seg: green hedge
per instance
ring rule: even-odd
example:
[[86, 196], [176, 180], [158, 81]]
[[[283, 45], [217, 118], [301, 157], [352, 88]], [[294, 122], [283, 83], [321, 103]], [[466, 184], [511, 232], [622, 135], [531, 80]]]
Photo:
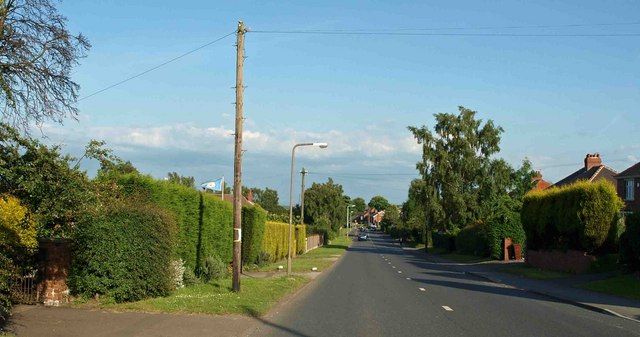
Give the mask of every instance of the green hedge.
[[457, 235], [455, 239], [455, 246], [457, 251], [463, 254], [468, 254], [480, 256], [485, 256], [489, 255], [489, 247], [487, 235], [486, 225], [482, 223], [475, 224], [464, 227]]
[[116, 302], [139, 300], [148, 297], [167, 295], [173, 288], [171, 261], [174, 255], [176, 227], [174, 218], [164, 210], [154, 205], [137, 202], [135, 203], [117, 203], [95, 215], [86, 215], [78, 224], [74, 238], [74, 258], [68, 281], [73, 294], [89, 296], [97, 294], [112, 296]]
[[[288, 256], [289, 224], [285, 223], [268, 221], [265, 225], [264, 237], [262, 244], [262, 251], [268, 254], [271, 261], [273, 262], [281, 260]], [[295, 235], [294, 242], [296, 243], [296, 247], [292, 247], [294, 252], [303, 252], [306, 247], [305, 238], [306, 240], [306, 229], [304, 225], [295, 225]]]
[[170, 211], [174, 216], [179, 227], [178, 237], [177, 254], [184, 261], [187, 268], [198, 271], [202, 268], [206, 258], [210, 256], [216, 256], [228, 264], [232, 259], [233, 224], [231, 203], [220, 199], [212, 194], [201, 192], [185, 186], [167, 181], [156, 180], [151, 177], [137, 174], [120, 175], [116, 179], [117, 184], [126, 196], [136, 196]]
[[452, 252], [456, 250], [455, 240], [456, 240], [457, 233], [445, 232], [447, 233], [433, 232], [432, 237], [433, 247], [443, 250], [447, 252]]
[[524, 250], [526, 238], [524, 230], [521, 223], [519, 214], [515, 213], [508, 213], [501, 216], [491, 219], [484, 228], [486, 232], [487, 247], [491, 258], [500, 259], [504, 258], [503, 241], [506, 238], [511, 238], [513, 244], [520, 244]]
[[242, 212], [242, 259], [243, 263], [255, 263], [257, 260], [262, 249], [262, 244], [265, 233], [265, 223], [267, 215], [266, 211], [256, 205], [252, 207], [248, 206], [243, 207]]
[[620, 240], [620, 260], [630, 271], [640, 271], [640, 213], [634, 213], [626, 217], [626, 229]]
[[12, 304], [10, 298], [10, 283], [11, 271], [13, 267], [11, 260], [0, 253], [0, 332], [10, 314]]
[[522, 224], [526, 234], [528, 247], [532, 249], [572, 249], [593, 252], [602, 246], [609, 235], [611, 227], [617, 219], [616, 216], [624, 204], [617, 195], [615, 188], [611, 183], [604, 181], [592, 182], [582, 181], [563, 187], [531, 192], [525, 196], [521, 213]]

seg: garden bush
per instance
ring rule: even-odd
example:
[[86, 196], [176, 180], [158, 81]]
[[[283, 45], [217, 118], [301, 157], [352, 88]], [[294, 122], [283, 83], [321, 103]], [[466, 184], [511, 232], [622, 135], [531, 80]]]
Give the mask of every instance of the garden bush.
[[11, 271], [13, 267], [10, 259], [6, 257], [0, 252], [0, 330], [5, 325], [6, 321], [10, 314], [12, 305], [10, 297], [10, 285]]
[[593, 252], [600, 248], [610, 235], [611, 227], [617, 220], [616, 216], [624, 204], [618, 196], [614, 186], [606, 181], [591, 182], [582, 181], [563, 187], [531, 192], [525, 196], [521, 213], [522, 224], [526, 234], [528, 247], [532, 249], [572, 249]]
[[205, 260], [201, 273], [202, 279], [207, 283], [214, 280], [218, 280], [226, 276], [228, 271], [226, 263], [222, 261], [219, 257], [215, 256], [208, 256]]
[[621, 238], [620, 239], [620, 259], [622, 264], [631, 271], [640, 271], [640, 213], [634, 213], [626, 217], [626, 229]]
[[262, 249], [262, 243], [265, 232], [265, 225], [267, 212], [257, 205], [253, 206], [244, 206], [242, 209], [242, 260], [244, 264], [257, 262], [259, 255]]
[[500, 259], [504, 258], [503, 241], [506, 238], [512, 238], [512, 243], [521, 245], [524, 250], [525, 246], [525, 233], [521, 223], [519, 214], [512, 212], [508, 212], [499, 216], [491, 218], [485, 226], [483, 227], [486, 232], [486, 241], [489, 254], [493, 259]]
[[489, 255], [489, 244], [487, 235], [486, 224], [479, 222], [465, 227], [457, 234], [455, 241], [455, 246], [457, 251], [464, 254], [468, 254], [480, 256], [485, 256]]
[[116, 302], [133, 301], [149, 297], [167, 295], [173, 288], [173, 271], [170, 264], [174, 258], [176, 242], [176, 224], [172, 216], [164, 210], [156, 206], [137, 201], [112, 203], [106, 208], [95, 213], [85, 215], [80, 221], [75, 232], [73, 249], [74, 257], [68, 281], [71, 290], [75, 295], [92, 296], [96, 294], [111, 296]]

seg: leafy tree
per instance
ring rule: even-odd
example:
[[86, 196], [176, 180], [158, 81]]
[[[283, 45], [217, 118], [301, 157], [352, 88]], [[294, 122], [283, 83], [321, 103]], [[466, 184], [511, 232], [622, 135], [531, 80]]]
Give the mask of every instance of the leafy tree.
[[400, 211], [396, 205], [390, 205], [385, 209], [383, 218], [381, 224], [382, 229], [386, 231], [388, 228], [397, 227], [401, 224], [401, 220]]
[[190, 176], [182, 176], [175, 172], [170, 172], [167, 177], [168, 181], [188, 187], [193, 188], [195, 185], [195, 181], [194, 177]]
[[347, 203], [345, 200], [342, 186], [334, 183], [330, 177], [326, 183], [313, 183], [311, 187], [305, 191], [305, 223], [315, 225], [321, 217], [326, 216], [333, 231], [337, 232], [342, 223], [345, 221]]
[[79, 170], [71, 163], [76, 160], [69, 156], [60, 155], [60, 146], [46, 146], [33, 139], [21, 136], [17, 130], [6, 124], [0, 124], [0, 194], [9, 194], [18, 198], [36, 217], [40, 226], [40, 236], [66, 237], [71, 234], [78, 217], [95, 205], [95, 191], [85, 172]]
[[365, 208], [366, 210], [367, 205], [364, 199], [360, 197], [356, 197], [351, 202], [351, 204], [355, 206], [351, 209], [353, 209], [355, 213], [359, 213], [364, 212]]
[[390, 205], [390, 204], [387, 199], [381, 196], [377, 195], [377, 196], [372, 197], [368, 204], [369, 207], [374, 208], [377, 210], [386, 210]]
[[0, 101], [2, 105], [2, 120], [26, 130], [32, 121], [39, 125], [48, 120], [60, 122], [67, 116], [76, 117], [78, 111], [75, 105], [78, 95], [79, 85], [71, 79], [71, 70], [86, 53], [90, 46], [88, 40], [82, 35], [73, 35], [66, 29], [66, 18], [60, 14], [50, 0], [5, 0], [0, 2], [0, 86]]

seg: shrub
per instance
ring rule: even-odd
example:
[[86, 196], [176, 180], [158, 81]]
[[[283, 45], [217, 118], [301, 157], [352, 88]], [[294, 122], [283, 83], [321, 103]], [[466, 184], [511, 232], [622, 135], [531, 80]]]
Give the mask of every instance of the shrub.
[[444, 233], [436, 232], [432, 232], [433, 247], [436, 248], [441, 249], [447, 252], [451, 252], [456, 250], [455, 242], [457, 234], [457, 232], [442, 232]]
[[[289, 223], [271, 222], [270, 221], [265, 223], [265, 229], [262, 246], [262, 251], [270, 256], [272, 262], [278, 261], [287, 257], [288, 253], [289, 227]], [[303, 241], [306, 236], [306, 230], [304, 225], [296, 225], [294, 230], [295, 230], [293, 241], [296, 246], [292, 246], [292, 253], [294, 254], [299, 251], [298, 247], [304, 250], [303, 244], [301, 244], [299, 239], [301, 236]], [[296, 235], [300, 233], [301, 235]]]
[[219, 280], [227, 275], [227, 264], [222, 261], [219, 257], [215, 256], [209, 256], [205, 261], [200, 275], [204, 281], [208, 283], [213, 280]]
[[268, 263], [272, 261], [270, 254], [264, 251], [261, 251], [258, 256], [256, 263], [259, 266], [264, 266], [268, 264]]
[[256, 262], [260, 253], [262, 250], [262, 243], [265, 231], [266, 211], [257, 205], [255, 206], [244, 206], [242, 209], [242, 260], [244, 264]]
[[590, 182], [582, 181], [567, 186], [528, 193], [524, 198], [521, 216], [522, 224], [526, 234], [528, 247], [532, 249], [573, 249], [591, 252], [595, 251], [603, 245], [610, 233], [611, 226], [616, 220], [616, 215], [624, 204], [617, 195], [615, 187], [607, 181]]
[[480, 256], [485, 256], [489, 255], [489, 244], [485, 224], [479, 222], [465, 227], [459, 232], [455, 239], [455, 246], [457, 251], [464, 254], [470, 254]]
[[178, 226], [178, 235], [177, 254], [184, 262], [187, 269], [192, 269], [197, 272], [202, 267], [207, 256], [218, 256], [223, 262], [230, 262], [232, 258], [233, 224], [232, 211], [232, 204], [221, 200], [213, 194], [201, 192], [185, 186], [167, 181], [156, 180], [151, 177], [137, 174], [124, 174], [112, 178], [120, 188], [120, 192], [126, 196], [132, 196], [157, 205], [162, 208], [167, 209], [174, 217]]
[[491, 257], [495, 259], [500, 259], [504, 258], [503, 241], [506, 238], [511, 238], [514, 244], [521, 244], [524, 249], [525, 239], [525, 233], [522, 227], [519, 214], [509, 212], [491, 219], [484, 228], [486, 232], [486, 238], [488, 246], [488, 250]]
[[17, 198], [8, 195], [0, 196], [0, 246], [3, 250], [12, 254], [16, 254], [32, 252], [37, 248], [37, 227], [35, 222], [30, 218], [28, 210]]
[[109, 207], [94, 214], [87, 214], [78, 224], [74, 239], [74, 257], [68, 281], [73, 294], [88, 296], [98, 294], [110, 296], [117, 302], [140, 300], [147, 297], [167, 295], [173, 288], [173, 272], [171, 268], [171, 262], [174, 255], [176, 226], [175, 221], [167, 212], [155, 206], [138, 202], [134, 204], [121, 202], [109, 205]]
[[304, 225], [296, 225], [295, 228], [295, 241], [296, 243], [295, 248], [295, 252], [298, 254], [304, 254], [306, 249], [306, 226]]
[[0, 332], [10, 314], [11, 309], [10, 290], [10, 286], [11, 270], [14, 269], [10, 259], [4, 256], [0, 252]]
[[184, 263], [182, 259], [178, 259], [171, 262], [171, 267], [173, 280], [173, 284], [174, 288], [178, 289], [184, 287], [184, 278], [185, 270]]
[[626, 268], [632, 271], [640, 271], [640, 213], [634, 213], [626, 217], [626, 229], [620, 240], [620, 257], [621, 263], [625, 265]]
[[191, 269], [186, 268], [184, 272], [183, 277], [183, 284], [186, 286], [191, 286], [199, 283], [199, 280], [192, 269]]

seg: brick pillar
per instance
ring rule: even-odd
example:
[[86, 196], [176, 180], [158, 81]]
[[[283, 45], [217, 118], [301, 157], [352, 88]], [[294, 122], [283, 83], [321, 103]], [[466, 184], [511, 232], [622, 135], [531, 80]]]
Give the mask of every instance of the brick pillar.
[[67, 284], [67, 279], [69, 272], [71, 261], [71, 243], [69, 239], [40, 239], [39, 244], [40, 272], [40, 282], [38, 285], [39, 298], [43, 300], [44, 305], [49, 306], [57, 306], [69, 302], [69, 290]]

